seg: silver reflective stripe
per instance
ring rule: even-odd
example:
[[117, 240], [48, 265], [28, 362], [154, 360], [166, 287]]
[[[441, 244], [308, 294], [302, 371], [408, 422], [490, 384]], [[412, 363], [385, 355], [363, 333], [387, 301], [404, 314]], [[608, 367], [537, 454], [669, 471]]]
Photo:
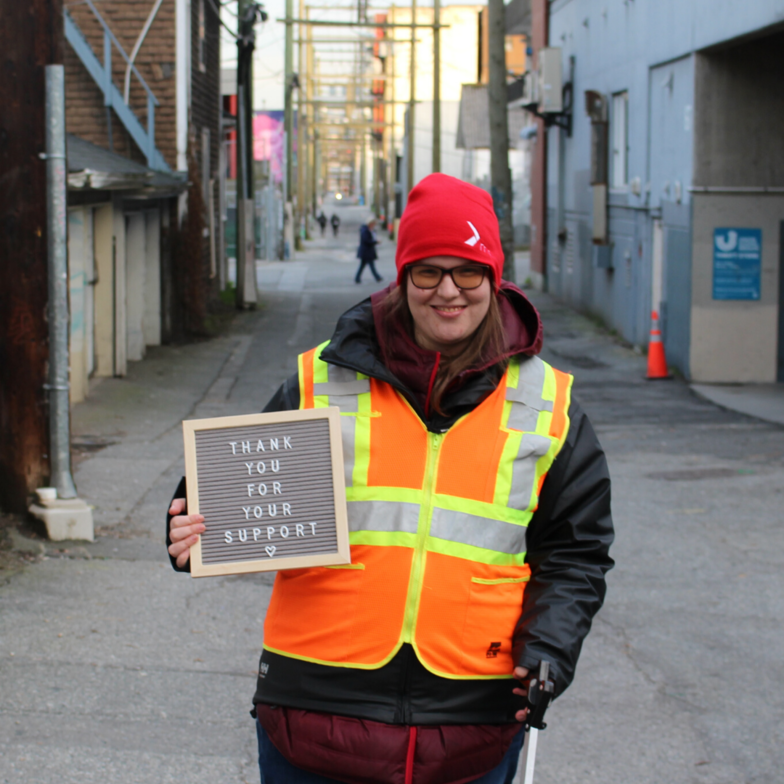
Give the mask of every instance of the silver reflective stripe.
[[526, 527], [519, 525], [451, 510], [434, 508], [430, 531], [430, 536], [453, 542], [510, 554], [518, 554], [526, 552]]
[[351, 501], [347, 504], [349, 527], [351, 531], [371, 531], [417, 533], [419, 511], [420, 507], [416, 504], [385, 501]]
[[507, 424], [507, 428], [523, 431], [532, 432], [536, 430], [539, 414], [540, 412], [526, 405], [520, 403], [512, 402], [512, 404]]
[[544, 400], [542, 396], [545, 379], [545, 363], [537, 357], [531, 357], [520, 363], [518, 386], [514, 388], [507, 386], [506, 393], [506, 400], [525, 405], [537, 411], [553, 411], [553, 402]]
[[357, 395], [370, 392], [370, 383], [369, 379], [355, 379], [351, 381], [331, 381], [314, 384], [314, 396], [336, 396]]
[[508, 506], [515, 509], [524, 510], [529, 506], [536, 478], [536, 466], [539, 459], [547, 453], [552, 444], [552, 440], [548, 437], [532, 433], [525, 433], [522, 438], [519, 450], [513, 462], [511, 488], [509, 497]]
[[355, 440], [356, 420], [356, 416], [341, 416], [340, 419], [343, 453], [345, 484], [346, 487], [353, 487], [353, 472], [355, 464]]
[[[370, 392], [370, 379], [357, 379], [357, 372], [338, 366], [328, 365], [328, 381], [314, 384], [314, 395], [327, 396], [329, 405], [338, 406], [343, 414], [357, 414], [359, 407], [359, 395]], [[343, 445], [345, 482], [347, 487], [351, 487], [353, 483], [353, 473], [355, 462], [356, 416], [341, 416], [341, 429]]]

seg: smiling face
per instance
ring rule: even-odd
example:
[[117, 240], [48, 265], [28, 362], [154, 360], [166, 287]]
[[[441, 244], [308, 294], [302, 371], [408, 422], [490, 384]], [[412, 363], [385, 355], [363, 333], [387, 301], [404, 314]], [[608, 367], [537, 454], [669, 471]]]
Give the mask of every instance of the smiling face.
[[[459, 289], [449, 275], [444, 275], [435, 289], [422, 289], [415, 286], [409, 277], [407, 284], [407, 300], [414, 323], [414, 337], [420, 347], [450, 355], [458, 354], [480, 325], [488, 312], [493, 289], [489, 269], [480, 285], [477, 289]], [[437, 256], [419, 260], [418, 264], [428, 264], [449, 270], [471, 263], [465, 259], [448, 256]]]

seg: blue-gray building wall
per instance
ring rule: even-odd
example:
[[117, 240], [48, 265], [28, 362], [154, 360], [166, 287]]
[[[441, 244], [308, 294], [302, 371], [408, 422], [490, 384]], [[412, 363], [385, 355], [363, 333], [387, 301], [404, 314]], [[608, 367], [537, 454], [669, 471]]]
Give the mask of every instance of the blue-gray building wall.
[[[561, 47], [564, 78], [568, 78], [570, 57], [574, 57], [574, 101], [572, 138], [555, 126], [548, 131], [548, 287], [553, 294], [581, 309], [600, 316], [625, 339], [639, 345], [647, 344], [651, 309], [660, 310], [668, 360], [688, 376], [691, 296], [691, 188], [694, 165], [695, 52], [784, 22], [784, 0], [755, 0], [744, 4], [729, 0], [557, 0], [550, 5], [549, 45]], [[613, 128], [612, 95], [628, 92], [628, 146], [627, 187], [609, 191], [610, 267], [606, 266], [591, 241], [592, 205], [589, 178], [591, 128], [583, 100], [586, 89], [604, 93], [610, 105], [610, 136]], [[661, 276], [655, 288], [653, 278], [654, 231], [661, 229]], [[661, 300], [653, 302], [653, 289], [661, 290]]]

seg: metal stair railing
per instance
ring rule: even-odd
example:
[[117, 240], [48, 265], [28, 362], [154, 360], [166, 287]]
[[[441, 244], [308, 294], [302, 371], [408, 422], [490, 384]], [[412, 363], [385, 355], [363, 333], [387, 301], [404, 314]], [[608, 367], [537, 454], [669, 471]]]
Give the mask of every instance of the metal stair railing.
[[[159, 102], [91, 0], [84, 1], [103, 28], [103, 64], [99, 61], [82, 32], [67, 9], [64, 9], [65, 27], [65, 36], [103, 94], [104, 98], [104, 105], [114, 110], [117, 116], [147, 159], [148, 166], [154, 170], [170, 172], [170, 168], [155, 145], [155, 109]], [[112, 44], [117, 48], [147, 94], [147, 126], [146, 130], [114, 84], [112, 78]]]

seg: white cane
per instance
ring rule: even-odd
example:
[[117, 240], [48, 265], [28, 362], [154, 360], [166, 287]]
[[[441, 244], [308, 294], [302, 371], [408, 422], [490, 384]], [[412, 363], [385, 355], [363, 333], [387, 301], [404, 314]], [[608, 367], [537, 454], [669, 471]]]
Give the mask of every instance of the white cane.
[[526, 731], [522, 755], [522, 771], [523, 775], [522, 784], [533, 784], [538, 737], [538, 732], [547, 726], [543, 721], [544, 714], [554, 694], [554, 683], [549, 678], [549, 662], [541, 660], [538, 678], [529, 681], [527, 699], [529, 712], [526, 722]]

